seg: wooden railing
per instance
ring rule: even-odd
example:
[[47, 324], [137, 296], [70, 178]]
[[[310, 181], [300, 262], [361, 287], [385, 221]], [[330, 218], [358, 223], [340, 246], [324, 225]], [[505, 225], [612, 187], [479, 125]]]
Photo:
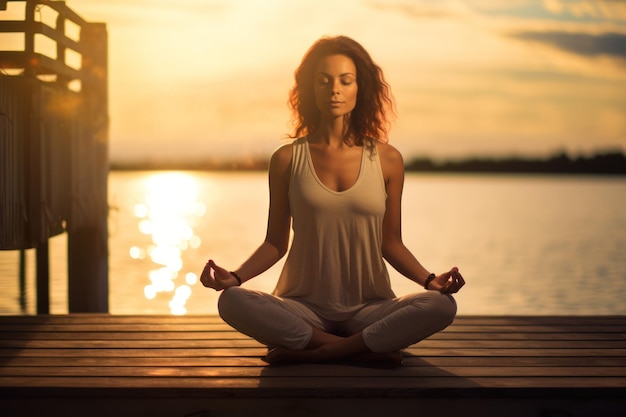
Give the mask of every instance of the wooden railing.
[[[108, 172], [108, 113], [107, 36], [105, 24], [85, 21], [61, 1], [0, 0], [0, 36], [9, 34], [23, 40], [23, 48], [0, 47], [0, 250], [36, 249], [37, 287], [37, 313], [49, 313], [48, 238], [63, 233], [68, 233], [68, 300], [70, 312], [108, 312], [107, 176]], [[2, 19], [12, 12], [23, 7], [23, 19]], [[43, 19], [44, 11], [52, 16], [52, 21]], [[37, 43], [54, 45], [46, 50]], [[75, 28], [75, 34], [70, 33], [67, 27]]]

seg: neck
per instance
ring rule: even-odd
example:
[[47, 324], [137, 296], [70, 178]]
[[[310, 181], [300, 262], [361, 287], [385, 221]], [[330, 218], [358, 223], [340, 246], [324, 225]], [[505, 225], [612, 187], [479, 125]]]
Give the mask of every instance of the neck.
[[344, 122], [344, 117], [338, 117], [330, 120], [323, 118], [318, 129], [310, 135], [310, 138], [315, 141], [320, 141], [330, 145], [339, 147], [344, 146], [348, 142], [345, 134], [346, 126]]

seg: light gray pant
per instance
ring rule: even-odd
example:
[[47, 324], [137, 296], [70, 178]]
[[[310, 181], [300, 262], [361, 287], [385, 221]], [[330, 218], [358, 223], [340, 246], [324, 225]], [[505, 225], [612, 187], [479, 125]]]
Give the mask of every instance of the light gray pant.
[[288, 348], [294, 350], [305, 349], [312, 336], [312, 327], [341, 336], [347, 336], [363, 331], [363, 338], [369, 349], [374, 352], [390, 352], [405, 348], [447, 327], [453, 320], [456, 313], [456, 304], [452, 296], [433, 291], [424, 292], [386, 300], [378, 300], [367, 304], [349, 319], [341, 322], [329, 321], [319, 316], [308, 306], [293, 299], [277, 297], [263, 292], [239, 287], [232, 287], [223, 291], [219, 298], [218, 307], [219, 313], [224, 321], [239, 331], [268, 346]]

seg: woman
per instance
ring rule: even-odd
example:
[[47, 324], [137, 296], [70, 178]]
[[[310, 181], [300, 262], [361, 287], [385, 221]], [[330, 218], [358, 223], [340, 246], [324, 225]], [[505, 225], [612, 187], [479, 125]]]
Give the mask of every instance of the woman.
[[[349, 358], [401, 358], [400, 350], [448, 327], [457, 312], [453, 296], [465, 283], [456, 267], [439, 275], [433, 274], [419, 263], [403, 243], [401, 235], [401, 199], [404, 177], [403, 159], [398, 151], [387, 143], [388, 116], [393, 110], [391, 95], [381, 70], [362, 46], [348, 37], [321, 38], [308, 50], [295, 74], [296, 83], [290, 92], [290, 104], [295, 117], [294, 142], [279, 148], [272, 156], [269, 171], [270, 203], [266, 238], [259, 248], [236, 270], [230, 271], [209, 260], [201, 275], [203, 285], [222, 292], [218, 304], [220, 316], [233, 327], [268, 346], [267, 362], [318, 362]], [[243, 289], [240, 285], [267, 270], [288, 252], [291, 223], [294, 234], [288, 256], [273, 294]], [[398, 298], [392, 292], [384, 260], [409, 279], [429, 290]]]

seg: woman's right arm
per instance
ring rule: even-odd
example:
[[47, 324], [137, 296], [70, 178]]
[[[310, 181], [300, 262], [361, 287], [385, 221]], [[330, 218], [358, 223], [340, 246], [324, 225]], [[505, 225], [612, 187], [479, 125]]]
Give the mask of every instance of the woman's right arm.
[[[284, 256], [288, 249], [291, 220], [291, 216], [288, 198], [288, 194], [291, 166], [292, 144], [283, 146], [274, 152], [270, 161], [269, 174], [269, 195], [270, 199], [267, 229], [265, 240], [241, 266], [234, 271], [240, 278], [244, 282], [266, 271]], [[205, 267], [201, 276], [201, 281], [205, 286], [219, 290], [240, 284], [230, 273], [229, 270], [221, 267], [210, 261]]]

